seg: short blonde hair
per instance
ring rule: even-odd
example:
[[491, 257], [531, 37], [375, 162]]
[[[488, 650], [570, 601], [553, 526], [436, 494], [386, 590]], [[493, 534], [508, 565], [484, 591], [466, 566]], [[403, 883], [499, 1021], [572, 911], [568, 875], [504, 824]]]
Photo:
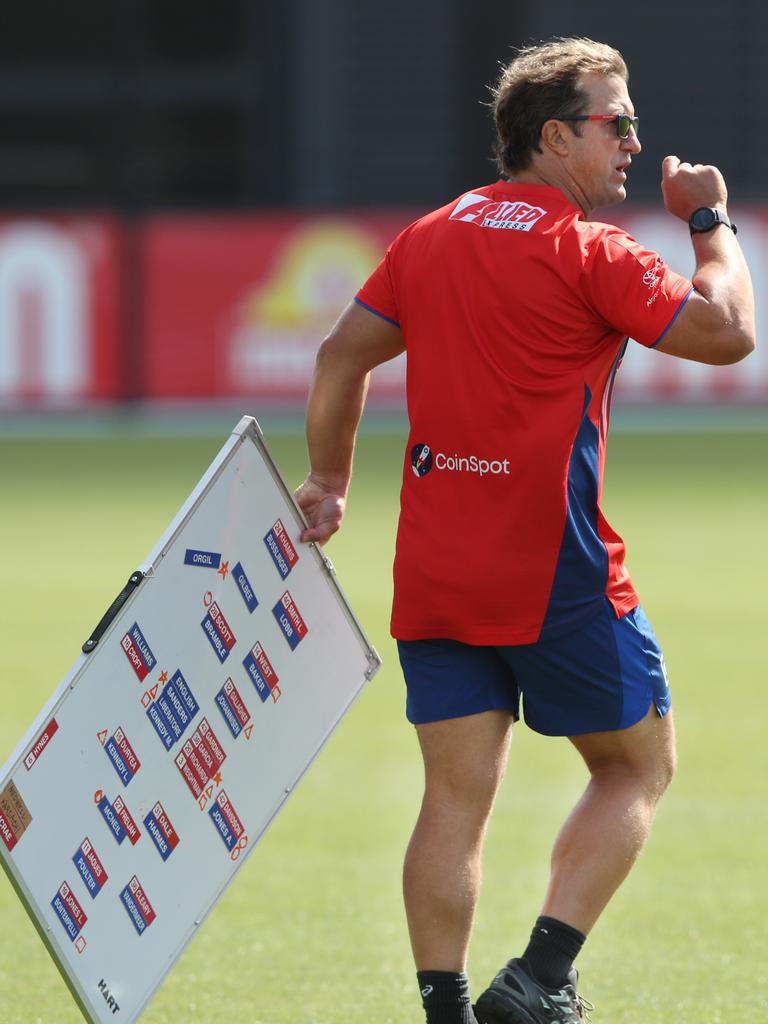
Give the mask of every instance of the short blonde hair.
[[628, 82], [628, 70], [622, 55], [611, 46], [584, 37], [574, 38], [556, 38], [547, 42], [519, 49], [515, 58], [504, 68], [492, 91], [492, 106], [496, 127], [496, 159], [501, 173], [512, 173], [529, 167], [534, 151], [541, 152], [540, 135], [543, 124], [551, 118], [577, 116], [585, 112], [587, 97], [578, 86], [579, 77], [587, 73], [617, 75]]

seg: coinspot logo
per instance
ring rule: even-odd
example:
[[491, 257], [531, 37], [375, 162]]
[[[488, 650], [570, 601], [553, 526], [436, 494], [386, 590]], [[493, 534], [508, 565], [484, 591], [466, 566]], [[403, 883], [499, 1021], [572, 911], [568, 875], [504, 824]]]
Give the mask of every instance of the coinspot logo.
[[487, 475], [496, 476], [511, 476], [510, 459], [490, 459], [473, 454], [463, 455], [458, 453], [450, 454], [440, 451], [433, 453], [429, 445], [419, 442], [411, 448], [410, 456], [413, 473], [418, 477], [423, 477], [434, 468], [440, 472], [473, 474], [482, 478]]
[[413, 472], [417, 477], [423, 477], [433, 468], [433, 457], [430, 448], [427, 444], [419, 443], [412, 447], [411, 452], [411, 464]]

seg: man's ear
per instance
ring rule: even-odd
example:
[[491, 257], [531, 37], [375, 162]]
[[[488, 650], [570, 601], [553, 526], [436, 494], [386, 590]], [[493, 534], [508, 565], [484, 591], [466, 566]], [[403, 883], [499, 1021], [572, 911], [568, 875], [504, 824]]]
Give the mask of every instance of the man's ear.
[[541, 145], [546, 149], [557, 154], [559, 156], [565, 156], [569, 154], [571, 140], [569, 132], [563, 122], [555, 119], [550, 119], [543, 124], [541, 131]]

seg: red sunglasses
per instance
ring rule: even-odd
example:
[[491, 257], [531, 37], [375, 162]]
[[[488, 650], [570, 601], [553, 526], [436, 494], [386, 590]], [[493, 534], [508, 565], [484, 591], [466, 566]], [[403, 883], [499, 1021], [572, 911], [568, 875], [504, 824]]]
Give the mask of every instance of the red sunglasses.
[[615, 123], [617, 135], [622, 140], [627, 139], [631, 129], [637, 136], [638, 130], [639, 118], [623, 114], [618, 115], [608, 114], [600, 115], [594, 114], [592, 115], [586, 115], [558, 118], [558, 120], [569, 121], [603, 121], [609, 123]]

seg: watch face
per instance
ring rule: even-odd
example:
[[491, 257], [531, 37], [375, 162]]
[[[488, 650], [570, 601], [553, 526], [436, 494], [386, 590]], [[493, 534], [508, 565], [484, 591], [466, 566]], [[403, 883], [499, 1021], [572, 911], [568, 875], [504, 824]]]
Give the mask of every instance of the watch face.
[[714, 226], [717, 221], [715, 211], [709, 208], [699, 208], [691, 215], [690, 224], [694, 230], [704, 231]]

